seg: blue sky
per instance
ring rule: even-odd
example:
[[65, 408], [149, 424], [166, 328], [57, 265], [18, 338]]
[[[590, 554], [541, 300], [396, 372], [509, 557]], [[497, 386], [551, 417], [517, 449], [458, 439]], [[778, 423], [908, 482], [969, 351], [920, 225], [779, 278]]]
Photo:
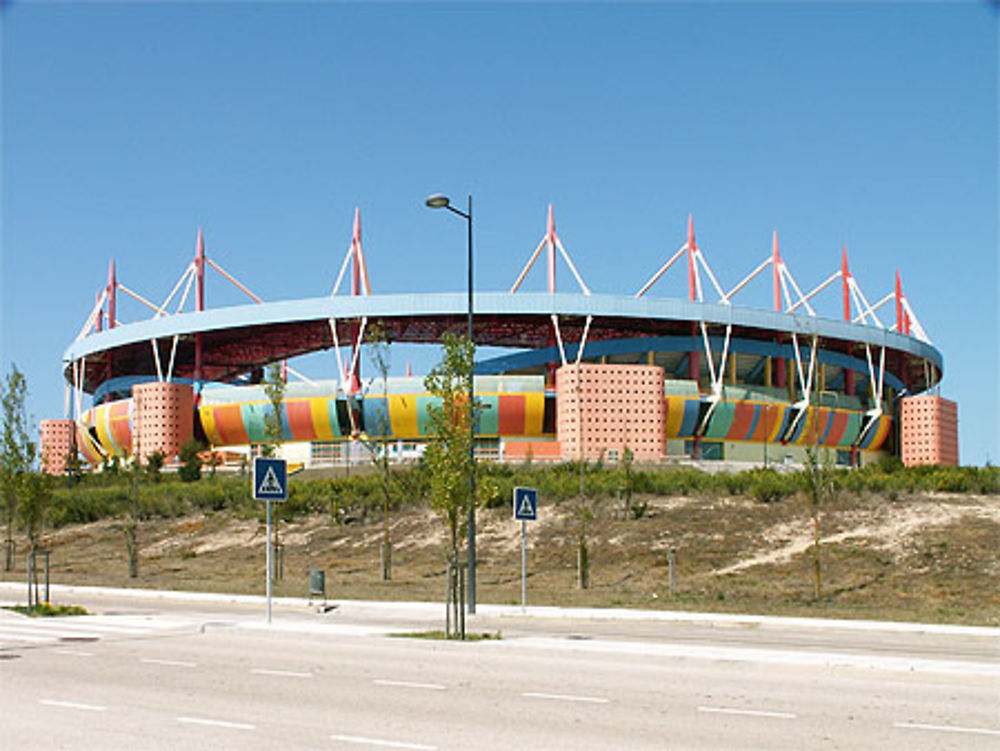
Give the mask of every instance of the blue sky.
[[[872, 302], [890, 291], [898, 267], [908, 299], [946, 361], [942, 394], [959, 401], [962, 461], [998, 461], [997, 12], [986, 0], [954, 3], [517, 4], [181, 3], [90, 4], [6, 3], [0, 13], [2, 27], [2, 287], [0, 365], [16, 362], [28, 375], [35, 418], [62, 415], [61, 356], [88, 314], [113, 256], [122, 282], [153, 299], [163, 299], [192, 255], [198, 226], [206, 231], [208, 253], [267, 300], [328, 294], [349, 241], [353, 208], [360, 205], [372, 284], [376, 292], [463, 290], [465, 227], [457, 218], [422, 206], [431, 191], [474, 197], [478, 289], [508, 289], [544, 231], [546, 206], [553, 202], [560, 236], [594, 293], [632, 294], [683, 241], [688, 213], [694, 214], [698, 241], [724, 287], [731, 287], [764, 258], [777, 229], [786, 263], [803, 288], [812, 288], [836, 269], [845, 243], [855, 276]], [[207, 289], [210, 306], [241, 302], [238, 294], [214, 278]], [[330, 354], [310, 357], [301, 368], [314, 377], [335, 377]], [[741, 304], [767, 307], [770, 290], [764, 280], [747, 288]], [[683, 296], [681, 273], [662, 279], [654, 294]], [[830, 292], [819, 305], [821, 315], [839, 316], [839, 298]], [[146, 313], [123, 301], [118, 317], [133, 321]], [[559, 288], [572, 289], [570, 273], [562, 267]], [[526, 288], [543, 289], [541, 268]]]

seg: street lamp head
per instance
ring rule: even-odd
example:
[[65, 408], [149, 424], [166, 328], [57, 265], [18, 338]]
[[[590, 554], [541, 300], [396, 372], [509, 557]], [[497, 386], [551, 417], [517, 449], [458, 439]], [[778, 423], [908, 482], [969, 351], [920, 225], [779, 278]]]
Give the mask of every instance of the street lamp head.
[[450, 208], [450, 201], [448, 197], [442, 194], [433, 194], [427, 198], [425, 202], [427, 207], [438, 209], [439, 208]]

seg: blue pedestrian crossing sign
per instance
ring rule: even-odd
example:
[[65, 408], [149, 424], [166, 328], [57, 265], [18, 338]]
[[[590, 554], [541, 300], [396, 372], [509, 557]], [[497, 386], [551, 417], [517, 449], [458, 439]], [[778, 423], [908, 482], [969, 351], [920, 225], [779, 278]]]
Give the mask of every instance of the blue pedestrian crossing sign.
[[287, 501], [287, 462], [283, 459], [256, 457], [254, 460], [252, 477], [253, 499], [258, 500]]
[[529, 488], [515, 487], [513, 493], [513, 497], [514, 519], [523, 521], [537, 520], [537, 490], [533, 488]]

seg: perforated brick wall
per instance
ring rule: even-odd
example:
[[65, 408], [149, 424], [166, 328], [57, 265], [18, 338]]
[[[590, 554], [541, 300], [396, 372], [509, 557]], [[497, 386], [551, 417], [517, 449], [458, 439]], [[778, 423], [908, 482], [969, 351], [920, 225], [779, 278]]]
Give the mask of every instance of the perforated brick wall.
[[663, 391], [664, 385], [664, 371], [660, 366], [605, 364], [564, 365], [556, 372], [557, 406], [557, 436], [564, 459], [573, 460], [581, 457], [591, 460], [602, 458], [609, 461], [621, 460], [627, 447], [638, 461], [658, 461], [666, 452]]
[[905, 466], [924, 465], [958, 466], [959, 460], [957, 403], [933, 394], [913, 397], [904, 397], [901, 401], [901, 458]]
[[58, 475], [64, 474], [67, 469], [67, 463], [73, 443], [74, 424], [72, 420], [66, 419], [47, 419], [40, 422], [40, 430], [39, 453], [43, 471], [49, 474]]
[[133, 452], [137, 449], [143, 461], [154, 451], [162, 451], [168, 462], [175, 458], [181, 446], [193, 437], [194, 404], [192, 387], [186, 384], [152, 382], [134, 385], [132, 393], [133, 403]]

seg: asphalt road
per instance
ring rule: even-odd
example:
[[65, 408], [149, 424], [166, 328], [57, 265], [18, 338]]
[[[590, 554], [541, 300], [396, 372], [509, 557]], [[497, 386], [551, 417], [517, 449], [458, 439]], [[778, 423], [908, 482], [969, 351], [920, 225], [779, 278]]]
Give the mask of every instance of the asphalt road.
[[322, 615], [295, 602], [277, 604], [269, 627], [258, 601], [177, 601], [74, 593], [97, 616], [42, 622], [0, 615], [0, 748], [21, 749], [443, 749], [907, 749], [1000, 749], [1000, 636], [985, 630], [923, 629], [722, 618], [664, 620], [574, 611], [517, 614], [516, 609], [482, 608], [472, 622], [476, 631], [502, 631], [504, 639], [464, 643], [387, 637], [386, 632], [439, 627], [438, 607], [415, 604], [381, 605], [346, 602]]

